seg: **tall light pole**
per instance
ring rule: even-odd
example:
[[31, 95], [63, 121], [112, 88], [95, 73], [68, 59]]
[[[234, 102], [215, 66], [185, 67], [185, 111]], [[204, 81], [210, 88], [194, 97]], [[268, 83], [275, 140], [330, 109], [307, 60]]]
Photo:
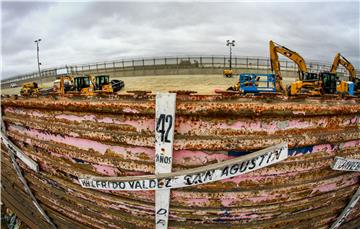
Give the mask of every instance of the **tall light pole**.
[[41, 75], [40, 66], [41, 64], [39, 60], [39, 43], [41, 40], [42, 39], [38, 39], [34, 41], [36, 43], [37, 49], [37, 57], [38, 71], [40, 80], [41, 82], [41, 80], [40, 73]]
[[229, 46], [230, 50], [230, 58], [229, 65], [231, 71], [232, 69], [232, 46], [235, 46], [235, 40], [232, 40], [230, 43], [230, 40], [227, 40], [226, 46]]

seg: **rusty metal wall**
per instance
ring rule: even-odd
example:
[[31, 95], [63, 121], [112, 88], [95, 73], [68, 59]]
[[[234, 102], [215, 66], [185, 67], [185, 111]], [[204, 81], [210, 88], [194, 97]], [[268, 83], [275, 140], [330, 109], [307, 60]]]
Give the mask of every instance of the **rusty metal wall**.
[[[177, 100], [173, 168], [173, 172], [226, 160], [285, 141], [289, 143], [289, 158], [275, 165], [230, 179], [171, 191], [169, 228], [327, 228], [341, 212], [359, 185], [360, 177], [359, 173], [334, 171], [329, 168], [335, 156], [360, 158], [360, 99], [343, 99], [338, 98], [232, 97], [193, 95], [178, 95]], [[25, 176], [36, 197], [59, 228], [70, 228], [74, 225], [90, 228], [154, 228], [154, 191], [117, 192], [83, 189], [78, 183], [77, 177], [85, 174], [109, 176], [124, 176], [154, 174], [154, 96], [121, 95], [110, 98], [4, 98], [1, 104], [8, 137], [26, 154], [39, 163], [41, 172], [37, 175], [20, 163], [25, 172]], [[11, 203], [26, 198], [3, 147], [2, 152], [2, 197]], [[346, 228], [355, 228], [360, 222], [360, 205], [347, 218]], [[38, 227], [47, 227], [45, 221], [39, 221]]]

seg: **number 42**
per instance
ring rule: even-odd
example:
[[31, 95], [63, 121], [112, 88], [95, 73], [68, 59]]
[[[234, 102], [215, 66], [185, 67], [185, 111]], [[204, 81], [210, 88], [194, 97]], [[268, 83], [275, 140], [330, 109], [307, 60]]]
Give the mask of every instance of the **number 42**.
[[[156, 127], [156, 131], [161, 134], [161, 142], [165, 142], [169, 143], [171, 142], [168, 137], [170, 131], [172, 127], [172, 123], [173, 119], [172, 115], [170, 115], [160, 114], [159, 118], [158, 119]], [[165, 123], [168, 123], [167, 128], [165, 131]]]

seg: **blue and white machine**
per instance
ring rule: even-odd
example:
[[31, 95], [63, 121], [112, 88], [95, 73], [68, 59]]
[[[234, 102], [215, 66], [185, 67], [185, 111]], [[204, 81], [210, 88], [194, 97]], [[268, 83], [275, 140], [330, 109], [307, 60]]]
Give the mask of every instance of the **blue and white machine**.
[[276, 79], [275, 74], [263, 74], [247, 73], [243, 73], [245, 74], [240, 74], [240, 80], [239, 78], [240, 86], [240, 91], [244, 92], [245, 94], [248, 93], [258, 93], [265, 92], [276, 93]]

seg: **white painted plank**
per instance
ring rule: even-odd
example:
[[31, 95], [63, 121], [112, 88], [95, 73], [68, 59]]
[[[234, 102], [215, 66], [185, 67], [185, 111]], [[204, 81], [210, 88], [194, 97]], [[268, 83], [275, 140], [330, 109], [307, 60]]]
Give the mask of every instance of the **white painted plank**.
[[37, 163], [29, 157], [23, 153], [22, 153], [20, 149], [10, 141], [2, 131], [1, 130], [0, 135], [1, 139], [6, 147], [7, 147], [9, 151], [10, 151], [17, 157], [22, 161], [31, 169], [36, 172], [39, 172], [39, 167]]
[[343, 211], [337, 219], [332, 225], [330, 229], [335, 229], [339, 227], [345, 220], [346, 218], [350, 213], [355, 206], [358, 201], [359, 201], [360, 197], [360, 186], [357, 191], [355, 193], [350, 201]]
[[87, 188], [105, 190], [125, 190], [129, 191], [146, 190], [157, 190], [173, 188], [182, 188], [226, 179], [240, 175], [257, 170], [284, 160], [288, 157], [288, 143], [282, 143], [244, 156], [213, 164], [192, 169], [178, 171], [171, 173], [153, 175], [141, 176], [117, 177], [103, 177], [85, 176], [78, 179], [82, 187]]
[[[156, 175], [164, 173], [171, 173], [172, 166], [173, 144], [174, 135], [175, 117], [176, 97], [176, 93], [157, 93], [156, 98], [155, 138], [155, 173]], [[170, 201], [170, 189], [165, 189], [161, 190], [156, 190], [155, 195], [155, 221], [156, 229], [164, 229], [168, 228], [169, 205]]]
[[360, 172], [360, 160], [356, 159], [349, 159], [341, 157], [335, 157], [334, 164], [333, 162], [332, 166], [331, 166], [333, 170], [347, 171], [351, 171]]

